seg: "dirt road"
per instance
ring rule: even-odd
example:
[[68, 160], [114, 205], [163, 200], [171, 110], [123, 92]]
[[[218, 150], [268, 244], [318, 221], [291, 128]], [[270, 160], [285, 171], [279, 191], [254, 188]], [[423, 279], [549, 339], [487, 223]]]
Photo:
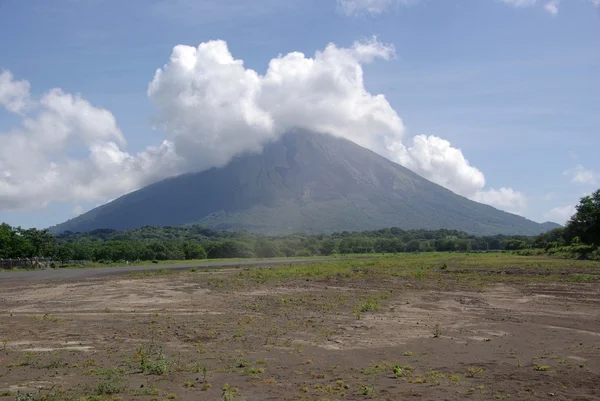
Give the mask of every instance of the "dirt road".
[[40, 270], [20, 271], [13, 272], [9, 271], [0, 271], [0, 282], [14, 281], [41, 280], [77, 280], [126, 274], [135, 272], [165, 270], [187, 270], [192, 268], [205, 269], [217, 269], [240, 266], [249, 267], [253, 266], [257, 267], [285, 265], [324, 261], [328, 259], [286, 259], [284, 260], [259, 260], [214, 262], [183, 264], [172, 264], [168, 265], [160, 264], [154, 264], [142, 266], [105, 267], [95, 268], [74, 268], [60, 269], [62, 268]]

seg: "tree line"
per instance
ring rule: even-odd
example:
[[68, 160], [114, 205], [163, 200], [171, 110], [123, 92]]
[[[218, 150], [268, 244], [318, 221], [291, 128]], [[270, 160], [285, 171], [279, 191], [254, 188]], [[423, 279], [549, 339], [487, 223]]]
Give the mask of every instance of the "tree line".
[[52, 258], [59, 261], [82, 260], [98, 262], [177, 260], [232, 258], [260, 258], [350, 254], [428, 252], [515, 251], [524, 255], [547, 253], [556, 255], [600, 259], [600, 189], [592, 195], [582, 198], [576, 213], [564, 228], [558, 228], [535, 237], [519, 236], [474, 236], [461, 231], [444, 229], [436, 230], [405, 230], [395, 227], [372, 231], [352, 232], [345, 231], [331, 234], [300, 234], [277, 236], [266, 236], [243, 231], [219, 231], [200, 226], [164, 227], [148, 226], [128, 231], [98, 230], [82, 233], [67, 232], [54, 236], [46, 230], [26, 229], [11, 226], [5, 223], [0, 225], [0, 258], [32, 258], [37, 257]]

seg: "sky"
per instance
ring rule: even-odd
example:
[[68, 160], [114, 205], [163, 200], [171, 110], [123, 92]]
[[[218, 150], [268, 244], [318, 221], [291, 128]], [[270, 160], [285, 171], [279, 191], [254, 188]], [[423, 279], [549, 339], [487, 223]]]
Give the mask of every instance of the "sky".
[[150, 183], [179, 174], [222, 166], [243, 152], [260, 152], [265, 144], [292, 130], [318, 131], [350, 139], [463, 196], [538, 221], [566, 222], [580, 199], [600, 186], [600, 0], [133, 0], [125, 2], [118, 0], [0, 0], [0, 220], [13, 225], [43, 228], [57, 224]]

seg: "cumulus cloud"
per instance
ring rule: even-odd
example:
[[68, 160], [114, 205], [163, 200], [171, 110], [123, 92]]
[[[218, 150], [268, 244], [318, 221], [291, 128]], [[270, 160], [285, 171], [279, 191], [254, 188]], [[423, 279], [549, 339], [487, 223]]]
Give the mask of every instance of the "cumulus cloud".
[[470, 164], [463, 154], [461, 150], [453, 147], [450, 142], [436, 136], [419, 135], [413, 138], [413, 144], [407, 148], [401, 143], [393, 144], [390, 148], [395, 159], [401, 164], [426, 178], [457, 193], [467, 197], [473, 197], [485, 186], [485, 178], [482, 172]]
[[225, 165], [234, 157], [246, 152], [260, 152], [265, 144], [291, 131], [319, 132], [345, 138], [374, 151], [461, 195], [511, 211], [520, 212], [526, 207], [525, 196], [509, 188], [487, 190], [483, 173], [468, 162], [461, 150], [439, 136], [417, 135], [405, 146], [405, 129], [401, 119], [383, 95], [367, 92], [364, 81], [363, 65], [378, 59], [388, 60], [395, 56], [394, 47], [373, 38], [356, 42], [346, 48], [330, 44], [310, 57], [296, 51], [270, 60], [264, 75], [245, 67], [243, 61], [235, 58], [224, 41], [205, 42], [196, 47], [180, 45], [175, 47], [168, 62], [157, 70], [148, 87], [147, 94], [156, 107], [155, 124], [166, 136], [163, 143], [134, 154], [125, 151], [126, 141], [113, 115], [107, 110], [95, 106], [82, 98], [54, 88], [42, 96], [33, 115], [26, 115], [20, 127], [0, 135], [0, 210], [42, 207], [50, 201], [61, 201], [75, 204], [100, 201], [118, 196], [170, 175], [198, 171]]
[[591, 185], [596, 185], [598, 178], [600, 174], [594, 171], [587, 169], [583, 165], [578, 165], [571, 169], [564, 171], [563, 175], [571, 177], [571, 182], [576, 184]]
[[552, 209], [548, 212], [544, 214], [545, 219], [556, 222], [560, 224], [564, 224], [576, 213], [576, 209], [575, 205], [568, 205], [556, 207]]
[[527, 198], [523, 193], [516, 191], [509, 187], [503, 187], [498, 190], [494, 189], [484, 190], [479, 190], [473, 198], [473, 200], [496, 207], [496, 208], [520, 215], [523, 215], [527, 208], [528, 203]]
[[224, 41], [213, 41], [200, 44], [197, 48], [188, 46], [176, 46], [167, 65], [157, 71], [148, 89], [148, 95], [158, 108], [158, 122], [187, 164], [186, 169], [199, 170], [228, 163], [232, 157], [245, 151], [260, 152], [264, 144], [291, 130], [300, 129], [345, 137], [369, 148], [384, 150], [377, 143], [380, 139], [401, 140], [404, 130], [402, 122], [383, 95], [373, 95], [365, 90], [361, 64], [370, 62], [377, 58], [388, 59], [394, 55], [394, 48], [374, 39], [355, 43], [349, 48], [341, 48], [331, 44], [311, 58], [296, 52], [272, 59], [264, 76], [244, 67], [243, 61], [235, 59]]
[[[0, 210], [31, 209], [43, 207], [51, 201], [78, 202], [101, 199], [111, 195], [123, 194], [173, 171], [168, 162], [175, 157], [169, 143], [150, 149], [133, 156], [120, 149], [125, 143], [124, 137], [117, 125], [114, 116], [107, 110], [95, 107], [80, 97], [65, 93], [59, 89], [52, 89], [42, 96], [34, 116], [25, 116], [20, 127], [12, 131], [0, 134]], [[71, 157], [70, 154], [82, 154], [84, 157]]]
[[20, 113], [27, 107], [29, 100], [30, 83], [25, 80], [15, 80], [11, 72], [9, 71], [0, 71], [0, 105], [6, 108], [9, 112]]

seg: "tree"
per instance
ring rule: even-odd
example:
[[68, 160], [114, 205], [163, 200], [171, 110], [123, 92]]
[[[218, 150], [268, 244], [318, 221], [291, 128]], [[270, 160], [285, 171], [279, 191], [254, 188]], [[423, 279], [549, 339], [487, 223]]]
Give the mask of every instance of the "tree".
[[420, 241], [416, 239], [413, 239], [406, 244], [406, 252], [418, 252], [420, 249]]
[[71, 246], [69, 245], [62, 245], [58, 250], [57, 256], [62, 265], [64, 266], [64, 264], [73, 259], [75, 252]]
[[580, 242], [587, 245], [600, 246], [600, 188], [591, 195], [581, 198], [579, 205], [576, 208], [576, 213], [569, 221], [565, 229], [565, 235], [569, 242], [578, 237]]
[[207, 259], [207, 254], [204, 248], [199, 244], [194, 243], [190, 242], [183, 243], [183, 250], [185, 254], [185, 260], [202, 259]]
[[327, 256], [332, 255], [335, 251], [336, 245], [335, 241], [334, 241], [330, 239], [326, 239], [326, 240], [322, 242], [320, 249], [320, 254], [323, 255]]

